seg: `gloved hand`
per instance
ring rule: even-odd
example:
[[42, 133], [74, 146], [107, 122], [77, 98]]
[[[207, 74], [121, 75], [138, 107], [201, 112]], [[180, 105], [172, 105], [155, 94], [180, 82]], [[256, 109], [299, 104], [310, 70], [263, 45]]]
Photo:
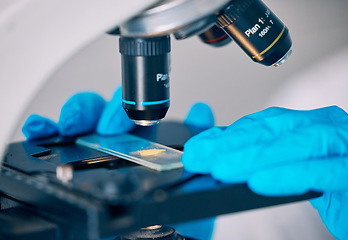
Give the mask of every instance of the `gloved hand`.
[[273, 107], [244, 117], [240, 119], [225, 129], [219, 128], [212, 128], [190, 139], [185, 145], [182, 159], [184, 167], [189, 171], [206, 174], [211, 174], [216, 179], [229, 183], [246, 182], [252, 191], [262, 195], [279, 196], [301, 194], [311, 190], [323, 192], [323, 196], [311, 201], [312, 205], [317, 209], [324, 223], [333, 236], [339, 239], [348, 239], [348, 113], [335, 106], [307, 111], [299, 111]]
[[107, 102], [98, 94], [90, 92], [84, 92], [73, 95], [64, 105], [61, 110], [60, 118], [58, 124], [49, 119], [33, 114], [27, 119], [22, 128], [23, 133], [28, 140], [32, 140], [49, 137], [59, 134], [63, 136], [75, 136], [84, 134], [95, 131], [102, 135], [110, 135], [123, 133], [129, 131], [135, 127], [135, 125], [127, 116], [121, 105], [122, 93], [121, 88], [118, 88], [111, 100]]
[[[21, 130], [28, 140], [51, 137], [59, 134], [63, 136], [77, 136], [95, 131], [99, 134], [104, 135], [113, 135], [127, 132], [133, 129], [135, 125], [127, 116], [122, 106], [122, 92], [120, 87], [115, 93], [111, 100], [107, 103], [100, 95], [90, 92], [84, 92], [75, 94], [66, 102], [62, 108], [58, 124], [47, 118], [36, 115], [29, 116]], [[204, 219], [174, 226], [177, 231], [183, 235], [203, 240], [210, 239], [214, 225], [214, 219]], [[210, 107], [202, 103], [195, 103], [191, 108], [184, 122], [185, 124], [203, 128], [209, 128], [214, 126], [214, 117]]]

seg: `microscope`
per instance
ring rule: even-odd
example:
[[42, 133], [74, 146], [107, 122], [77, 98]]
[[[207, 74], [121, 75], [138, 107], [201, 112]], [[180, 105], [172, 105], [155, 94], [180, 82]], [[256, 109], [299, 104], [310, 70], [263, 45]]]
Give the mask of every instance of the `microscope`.
[[128, 115], [137, 125], [148, 126], [156, 124], [166, 116], [170, 103], [169, 89], [170, 71], [170, 53], [171, 49], [170, 38], [171, 33], [178, 40], [184, 39], [194, 36], [198, 36], [202, 42], [215, 47], [221, 47], [233, 41], [240, 46], [243, 50], [253, 61], [266, 66], [279, 66], [290, 56], [292, 44], [288, 29], [272, 11], [260, 0], [163, 0], [147, 9], [137, 16], [117, 27], [112, 33], [120, 35], [119, 42], [119, 50], [122, 56], [122, 79], [123, 107]]
[[[179, 167], [169, 171], [157, 172], [147, 168], [93, 149], [75, 144], [75, 139], [63, 139], [57, 138], [13, 143], [8, 146], [0, 176], [1, 209], [0, 214], [0, 226], [7, 226], [0, 230], [0, 237], [16, 236], [20, 239], [94, 239], [118, 235], [117, 240], [146, 239], [188, 240], [173, 229], [160, 224], [169, 225], [175, 223], [195, 220], [225, 214], [309, 199], [319, 196], [319, 193], [309, 192], [299, 196], [277, 197], [266, 197], [255, 194], [244, 184], [226, 184], [216, 181], [210, 176], [190, 173]], [[290, 56], [292, 43], [287, 28], [265, 4], [259, 0], [162, 0], [154, 1], [148, 0], [152, 5], [128, 18], [119, 19], [110, 34], [119, 35], [119, 48], [122, 58], [122, 78], [123, 106], [130, 119], [140, 126], [154, 126], [136, 129], [130, 134], [181, 150], [184, 142], [191, 137], [204, 129], [191, 129], [186, 126], [158, 124], [165, 116], [170, 104], [169, 94], [171, 35], [179, 40], [198, 35], [202, 42], [214, 47], [220, 47], [234, 41], [253, 61], [266, 66], [279, 66]], [[74, 177], [68, 182], [62, 182], [56, 175], [56, 170], [67, 164], [74, 165]], [[111, 29], [111, 18], [99, 25]], [[97, 3], [90, 1], [90, 6]], [[138, 3], [132, 2], [133, 7]], [[132, 10], [129, 6], [129, 15]]]

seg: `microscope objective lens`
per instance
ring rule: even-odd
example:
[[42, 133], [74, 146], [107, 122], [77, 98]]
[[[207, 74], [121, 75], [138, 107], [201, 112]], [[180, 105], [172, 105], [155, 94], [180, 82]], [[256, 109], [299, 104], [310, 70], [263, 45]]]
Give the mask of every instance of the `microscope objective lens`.
[[223, 13], [218, 16], [217, 25], [245, 51], [254, 62], [257, 62], [266, 66], [279, 66], [284, 63], [291, 53], [292, 42], [290, 37], [288, 28], [281, 21], [261, 0], [234, 0], [228, 7], [224, 9]]
[[144, 126], [151, 126], [157, 124], [160, 119], [164, 118], [170, 105], [169, 90], [170, 53], [170, 36], [161, 36], [159, 37], [138, 38], [128, 37], [120, 37], [120, 52], [122, 56], [122, 90], [123, 106], [129, 118], [134, 121], [137, 125]]

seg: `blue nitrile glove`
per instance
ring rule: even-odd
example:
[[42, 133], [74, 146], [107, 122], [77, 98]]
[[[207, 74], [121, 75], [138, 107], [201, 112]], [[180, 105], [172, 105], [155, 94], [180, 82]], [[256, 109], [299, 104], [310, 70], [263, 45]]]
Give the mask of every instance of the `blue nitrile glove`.
[[[26, 121], [22, 129], [24, 134], [28, 140], [51, 137], [59, 134], [63, 136], [77, 136], [95, 131], [102, 135], [112, 135], [127, 132], [133, 129], [135, 125], [127, 116], [122, 106], [122, 92], [120, 87], [115, 93], [110, 102], [106, 103], [102, 97], [95, 93], [89, 92], [78, 93], [74, 95], [66, 102], [62, 108], [58, 124], [51, 120], [37, 115], [31, 115]], [[183, 224], [179, 224], [173, 227], [183, 235], [203, 240], [210, 239], [214, 225], [214, 219], [207, 219]], [[214, 117], [210, 107], [203, 103], [195, 103], [191, 108], [185, 120], [185, 124], [205, 128], [209, 128], [214, 126]]]
[[301, 194], [311, 190], [323, 192], [323, 196], [311, 201], [312, 205], [317, 209], [324, 223], [333, 236], [340, 239], [348, 239], [348, 113], [335, 106], [307, 111], [299, 111], [274, 107], [243, 117], [225, 129], [219, 128], [212, 128], [190, 139], [185, 145], [182, 159], [185, 170], [199, 173], [210, 174], [215, 178], [227, 183], [246, 182], [253, 191], [259, 194], [273, 196], [280, 196]]

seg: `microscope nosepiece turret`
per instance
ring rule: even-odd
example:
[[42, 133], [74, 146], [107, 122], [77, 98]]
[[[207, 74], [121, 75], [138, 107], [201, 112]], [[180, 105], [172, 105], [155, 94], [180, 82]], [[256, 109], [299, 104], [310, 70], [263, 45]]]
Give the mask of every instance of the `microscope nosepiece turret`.
[[176, 39], [185, 39], [192, 36], [198, 35], [204, 43], [217, 47], [224, 46], [232, 41], [239, 45], [253, 61], [266, 66], [279, 66], [285, 62], [292, 53], [292, 43], [288, 29], [282, 21], [260, 0], [162, 0], [118, 27], [112, 34], [120, 35], [120, 52], [122, 56], [122, 68], [123, 106], [130, 119], [139, 125], [150, 126], [158, 123], [160, 119], [164, 118], [169, 107], [170, 40], [169, 35], [173, 34]]

